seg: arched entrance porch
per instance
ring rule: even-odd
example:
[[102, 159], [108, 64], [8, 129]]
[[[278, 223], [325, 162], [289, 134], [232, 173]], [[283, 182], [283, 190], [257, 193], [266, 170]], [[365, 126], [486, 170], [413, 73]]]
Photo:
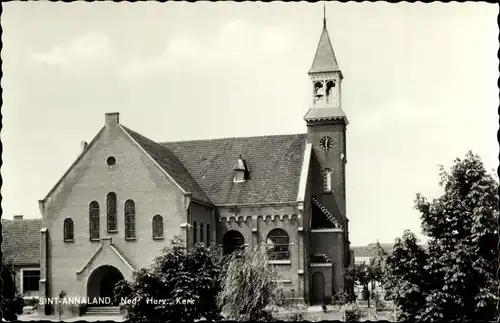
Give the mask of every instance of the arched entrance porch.
[[[89, 299], [89, 306], [106, 306], [118, 305], [117, 302], [114, 302], [114, 289], [116, 284], [120, 281], [124, 279], [124, 277], [120, 271], [116, 268], [112, 266], [108, 265], [104, 265], [99, 267], [92, 272], [88, 280], [87, 285], [87, 296]], [[111, 303], [105, 304], [104, 298], [109, 298], [111, 301]]]

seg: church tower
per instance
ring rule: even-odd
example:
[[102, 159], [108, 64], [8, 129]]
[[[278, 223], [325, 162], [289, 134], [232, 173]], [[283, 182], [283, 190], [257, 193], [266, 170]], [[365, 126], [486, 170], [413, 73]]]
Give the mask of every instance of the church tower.
[[339, 212], [346, 217], [345, 165], [347, 161], [346, 156], [346, 128], [348, 121], [342, 109], [341, 88], [343, 77], [334, 52], [326, 26], [326, 17], [324, 17], [322, 30], [319, 42], [312, 65], [308, 73], [312, 84], [312, 106], [304, 117], [307, 124], [307, 141], [311, 143], [320, 165], [323, 177], [323, 193], [322, 200], [329, 205], [333, 212]]

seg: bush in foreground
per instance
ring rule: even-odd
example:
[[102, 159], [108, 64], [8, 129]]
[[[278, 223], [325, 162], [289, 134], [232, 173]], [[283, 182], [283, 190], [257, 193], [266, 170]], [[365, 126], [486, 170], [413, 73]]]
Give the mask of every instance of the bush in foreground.
[[[193, 249], [187, 251], [181, 238], [175, 237], [172, 241], [172, 247], [165, 249], [163, 254], [157, 258], [152, 268], [140, 270], [135, 276], [133, 282], [121, 281], [115, 289], [115, 296], [118, 301], [124, 298], [133, 301], [129, 304], [122, 304], [127, 311], [127, 318], [133, 322], [143, 321], [168, 322], [191, 322], [202, 319], [213, 321], [221, 319], [220, 312], [217, 302], [217, 295], [220, 290], [220, 279], [221, 271], [215, 251], [198, 243]], [[157, 303], [148, 303], [148, 300], [157, 300]]]

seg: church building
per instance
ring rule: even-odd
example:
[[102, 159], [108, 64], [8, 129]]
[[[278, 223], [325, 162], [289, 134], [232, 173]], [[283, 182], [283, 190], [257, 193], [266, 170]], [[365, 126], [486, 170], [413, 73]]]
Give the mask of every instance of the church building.
[[150, 266], [175, 235], [180, 235], [190, 249], [195, 243], [218, 244], [226, 254], [243, 247], [254, 247], [265, 242], [269, 247], [269, 263], [278, 273], [277, 280], [284, 285], [287, 297], [310, 304], [329, 302], [335, 293], [344, 290], [343, 269], [352, 264], [346, 208], [346, 129], [348, 122], [342, 109], [341, 90], [343, 75], [338, 65], [324, 20], [320, 39], [312, 65], [308, 72], [311, 82], [311, 105], [304, 108], [304, 132], [296, 134], [170, 142], [154, 141], [120, 123], [119, 113], [106, 113], [104, 125], [39, 205], [42, 216], [42, 227], [40, 233], [40, 298], [57, 297], [62, 290], [69, 297], [101, 297], [112, 296], [114, 284], [121, 279], [131, 279], [137, 270]]

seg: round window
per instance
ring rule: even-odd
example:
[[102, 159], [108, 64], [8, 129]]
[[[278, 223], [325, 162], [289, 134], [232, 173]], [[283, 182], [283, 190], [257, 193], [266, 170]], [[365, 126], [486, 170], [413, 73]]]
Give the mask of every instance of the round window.
[[116, 163], [116, 159], [115, 158], [111, 156], [112, 157], [108, 157], [107, 160], [107, 164], [110, 166], [114, 165]]

